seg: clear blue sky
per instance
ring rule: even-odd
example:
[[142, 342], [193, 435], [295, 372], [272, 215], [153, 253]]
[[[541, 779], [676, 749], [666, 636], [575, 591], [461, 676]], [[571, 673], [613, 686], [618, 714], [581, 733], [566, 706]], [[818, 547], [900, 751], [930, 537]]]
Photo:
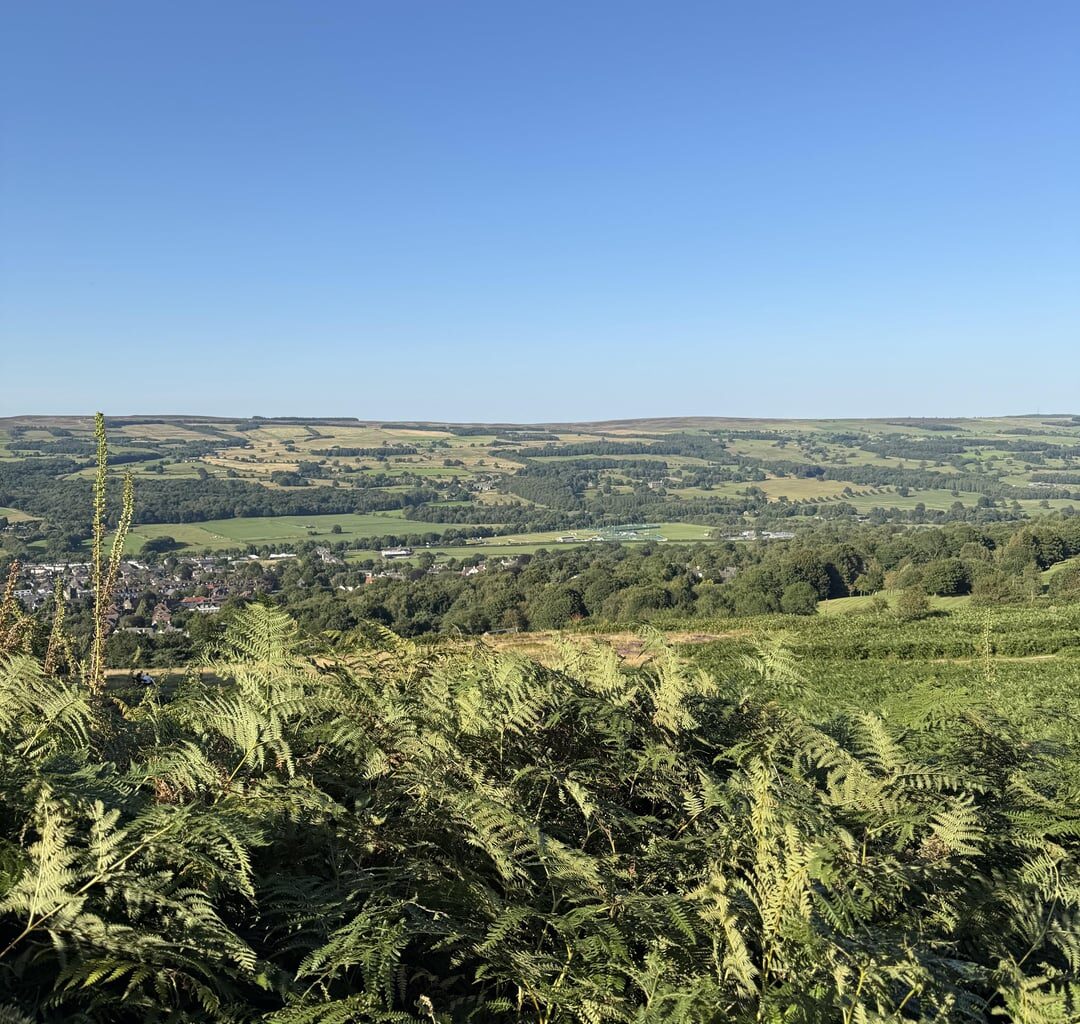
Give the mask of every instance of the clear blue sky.
[[809, 416], [1080, 411], [1080, 2], [973, 0], [760, 0], [346, 0], [6, 1], [0, 19], [0, 414], [88, 410], [526, 421], [683, 414]]

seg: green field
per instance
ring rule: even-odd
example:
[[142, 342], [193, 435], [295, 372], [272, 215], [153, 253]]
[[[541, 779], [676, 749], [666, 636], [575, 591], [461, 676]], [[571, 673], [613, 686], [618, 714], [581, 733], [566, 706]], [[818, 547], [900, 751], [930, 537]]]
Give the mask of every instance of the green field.
[[[659, 523], [639, 531], [635, 537], [622, 536], [610, 530], [549, 531], [508, 535], [484, 538], [468, 544], [447, 546], [436, 545], [423, 549], [441, 558], [467, 558], [478, 554], [493, 557], [509, 557], [521, 554], [533, 554], [542, 549], [553, 551], [596, 543], [592, 538], [599, 537], [601, 542], [615, 541], [627, 544], [638, 544], [654, 542], [692, 543], [710, 541], [711, 527], [688, 523]], [[372, 549], [360, 549], [348, 553], [348, 561], [362, 561], [377, 557], [379, 552]], [[558, 537], [572, 537], [577, 539], [560, 542]]]
[[1058, 562], [1042, 572], [1042, 578], [1044, 582], [1048, 582], [1057, 574], [1067, 567], [1074, 566], [1080, 563], [1080, 556]]
[[[819, 614], [836, 615], [867, 611], [882, 603], [890, 607], [895, 606], [899, 596], [898, 592], [883, 592], [869, 596], [855, 596], [825, 600], [819, 603], [818, 608]], [[967, 606], [970, 602], [970, 595], [953, 597], [929, 596], [927, 600], [932, 611], [952, 611]]]
[[712, 528], [692, 523], [666, 522], [649, 524], [644, 529], [629, 531], [618, 528], [590, 528], [575, 530], [532, 532], [485, 539], [484, 546], [496, 546], [526, 543], [531, 544], [559, 544], [559, 537], [572, 537], [576, 539], [565, 543], [586, 543], [597, 537], [602, 541], [616, 541], [626, 543], [654, 541], [707, 541]]
[[[128, 553], [136, 553], [146, 539], [169, 535], [187, 547], [213, 550], [258, 545], [307, 541], [338, 542], [352, 539], [411, 533], [441, 533], [454, 527], [448, 524], [433, 524], [407, 521], [396, 511], [365, 514], [233, 518], [188, 524], [176, 523], [138, 525], [131, 530], [126, 547]], [[339, 533], [334, 532], [335, 525], [341, 528]]]
[[9, 522], [13, 523], [31, 521], [38, 518], [14, 508], [0, 507], [0, 518], [6, 518]]

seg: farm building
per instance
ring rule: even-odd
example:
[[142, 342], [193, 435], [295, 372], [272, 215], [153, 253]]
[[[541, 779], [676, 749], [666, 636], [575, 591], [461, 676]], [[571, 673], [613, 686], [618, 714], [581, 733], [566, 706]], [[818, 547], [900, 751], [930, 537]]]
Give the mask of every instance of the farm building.
[[381, 550], [381, 555], [384, 559], [403, 558], [410, 557], [413, 553], [412, 549], [408, 547], [398, 547]]

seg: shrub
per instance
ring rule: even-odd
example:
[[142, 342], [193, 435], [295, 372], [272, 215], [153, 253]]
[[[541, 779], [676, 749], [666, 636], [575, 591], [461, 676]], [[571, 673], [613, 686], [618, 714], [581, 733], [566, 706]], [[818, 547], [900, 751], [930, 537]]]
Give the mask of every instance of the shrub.
[[895, 615], [903, 621], [912, 621], [926, 617], [930, 612], [929, 600], [921, 588], [911, 587], [900, 592], [895, 605]]
[[809, 583], [799, 582], [792, 584], [786, 588], [781, 598], [781, 609], [785, 614], [802, 615], [812, 615], [817, 613], [818, 594]]

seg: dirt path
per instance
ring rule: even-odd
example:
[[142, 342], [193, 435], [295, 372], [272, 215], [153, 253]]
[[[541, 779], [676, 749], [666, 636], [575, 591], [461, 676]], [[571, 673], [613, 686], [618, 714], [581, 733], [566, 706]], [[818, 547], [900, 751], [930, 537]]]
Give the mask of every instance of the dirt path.
[[[998, 663], [1009, 663], [1042, 662], [1059, 659], [1061, 653], [1045, 653], [1025, 656], [1013, 656], [993, 655], [991, 661]], [[973, 656], [969, 657], [945, 658], [932, 659], [930, 664], [971, 664], [980, 663], [985, 659], [981, 656]]]

